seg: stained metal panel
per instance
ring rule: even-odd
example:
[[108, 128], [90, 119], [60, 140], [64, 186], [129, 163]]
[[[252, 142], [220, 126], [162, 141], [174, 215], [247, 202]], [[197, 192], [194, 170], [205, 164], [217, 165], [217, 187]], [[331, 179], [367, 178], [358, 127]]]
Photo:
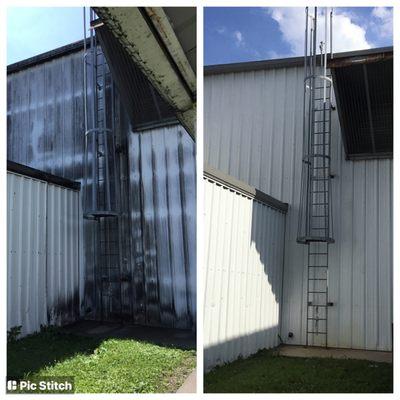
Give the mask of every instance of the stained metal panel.
[[[289, 203], [286, 226], [283, 304], [281, 326], [281, 336], [286, 343], [305, 344], [306, 293], [307, 278], [306, 259], [306, 247], [296, 242], [300, 191], [302, 143], [303, 68], [294, 66], [284, 67], [263, 70], [207, 75], [204, 80], [204, 148], [205, 162], [284, 202]], [[347, 161], [344, 152], [337, 111], [332, 111], [332, 172], [336, 175], [332, 182], [333, 204], [333, 231], [335, 244], [330, 245], [329, 266], [330, 270], [329, 289], [329, 300], [335, 304], [329, 310], [328, 346], [363, 348], [373, 350], [390, 350], [392, 346], [392, 176], [392, 160]], [[293, 338], [288, 337], [288, 332], [293, 332]]]
[[21, 332], [23, 336], [40, 330], [41, 325], [61, 325], [75, 321], [80, 316], [79, 301], [79, 219], [79, 192], [19, 174], [7, 172], [7, 245], [8, 249], [7, 268], [7, 329], [17, 326], [22, 326]]
[[278, 345], [283, 266], [285, 213], [277, 209], [260, 202], [231, 187], [224, 185], [207, 175], [204, 180], [205, 196], [205, 247], [204, 340], [204, 365], [206, 369], [232, 361], [240, 356], [246, 357], [263, 348], [270, 348]]
[[131, 197], [132, 256], [133, 273], [135, 284], [135, 301], [133, 315], [136, 322], [184, 328], [194, 328], [196, 321], [196, 199], [195, 170], [195, 144], [185, 130], [179, 125], [148, 130], [142, 133], [132, 133], [129, 138], [130, 189]]
[[[195, 145], [183, 128], [177, 126], [150, 130], [143, 134], [143, 143], [139, 143], [140, 134], [132, 134], [127, 114], [121, 104], [118, 91], [115, 91], [114, 125], [117, 146], [119, 150], [118, 171], [121, 186], [122, 230], [122, 311], [124, 320], [128, 322], [192, 328], [196, 319], [195, 230]], [[59, 52], [48, 59], [42, 57], [36, 64], [24, 63], [21, 68], [13, 69], [8, 76], [7, 123], [7, 155], [10, 160], [73, 180], [83, 182], [84, 125], [83, 110], [83, 55], [82, 46], [72, 49], [68, 47], [66, 54]], [[81, 227], [82, 263], [84, 270], [79, 274], [85, 277], [82, 313], [86, 319], [100, 319], [99, 274], [94, 255], [99, 253], [97, 237], [105, 224], [94, 221], [84, 220]], [[152, 178], [161, 194], [154, 193], [154, 213], [157, 224], [166, 212], [167, 230], [157, 225], [157, 242], [149, 242], [151, 228], [151, 185]], [[153, 149], [158, 155], [157, 169], [147, 160]], [[160, 185], [157, 178], [167, 175], [165, 182]], [[166, 262], [163, 257], [166, 253], [170, 258]], [[155, 245], [164, 247], [159, 252]], [[144, 237], [141, 232], [145, 232], [149, 235]], [[174, 241], [168, 242], [170, 236]], [[153, 269], [159, 265], [160, 269]]]

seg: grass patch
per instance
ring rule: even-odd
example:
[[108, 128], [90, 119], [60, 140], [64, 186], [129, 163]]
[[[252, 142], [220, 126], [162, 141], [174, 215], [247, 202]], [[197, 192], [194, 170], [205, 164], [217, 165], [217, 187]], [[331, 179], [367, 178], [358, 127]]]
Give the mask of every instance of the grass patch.
[[100, 339], [67, 334], [55, 330], [29, 336], [20, 340], [8, 343], [7, 371], [8, 376], [33, 379], [39, 376], [74, 376], [75, 382], [75, 392], [80, 393], [159, 393], [176, 391], [194, 367], [196, 362], [195, 351], [191, 350], [182, 350], [129, 339]]
[[205, 375], [204, 384], [205, 392], [212, 393], [346, 393], [389, 393], [393, 391], [393, 379], [392, 364], [371, 362], [363, 360], [343, 360], [335, 359], [282, 357], [273, 355], [272, 351], [262, 350], [255, 355], [246, 359], [241, 359], [226, 365], [216, 368]]

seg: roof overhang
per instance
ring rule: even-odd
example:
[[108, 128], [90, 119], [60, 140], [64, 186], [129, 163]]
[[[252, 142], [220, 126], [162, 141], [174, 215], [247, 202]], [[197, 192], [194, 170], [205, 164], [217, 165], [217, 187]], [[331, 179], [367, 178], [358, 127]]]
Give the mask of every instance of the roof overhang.
[[385, 48], [361, 55], [351, 55], [339, 58], [332, 58], [329, 63], [333, 79], [334, 90], [341, 128], [342, 137], [347, 159], [387, 158], [392, 157], [393, 151], [393, 48]]
[[196, 128], [196, 77], [195, 73], [196, 57], [196, 7], [163, 8], [159, 7], [94, 7], [95, 12], [126, 51], [128, 55], [141, 70], [164, 100], [173, 108], [178, 119], [194, 139]]

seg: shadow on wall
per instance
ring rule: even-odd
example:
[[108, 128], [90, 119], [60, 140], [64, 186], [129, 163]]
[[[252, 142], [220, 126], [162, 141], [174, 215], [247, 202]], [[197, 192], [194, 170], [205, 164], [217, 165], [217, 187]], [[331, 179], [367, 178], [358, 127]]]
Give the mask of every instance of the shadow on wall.
[[[215, 367], [229, 363], [239, 358], [246, 358], [254, 354], [259, 350], [265, 348], [271, 348], [277, 346], [277, 345], [271, 343], [271, 339], [276, 333], [280, 325], [276, 325], [251, 333], [236, 337], [214, 345], [209, 346], [204, 348], [204, 369], [206, 373]], [[219, 354], [224, 354], [224, 359], [214, 357]]]
[[209, 369], [216, 365], [232, 361], [239, 357], [247, 357], [261, 349], [274, 347], [279, 344], [280, 306], [281, 301], [285, 214], [261, 202], [244, 195], [233, 187], [221, 186], [217, 176], [214, 181], [210, 173], [205, 180], [206, 226], [208, 230], [207, 269], [205, 301], [205, 370]]

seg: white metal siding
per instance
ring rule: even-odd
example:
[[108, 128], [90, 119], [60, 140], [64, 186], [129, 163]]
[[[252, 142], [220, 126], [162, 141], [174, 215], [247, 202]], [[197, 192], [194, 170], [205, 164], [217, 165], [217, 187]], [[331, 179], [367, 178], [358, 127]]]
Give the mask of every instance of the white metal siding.
[[[306, 246], [296, 243], [301, 176], [303, 71], [301, 67], [289, 67], [262, 71], [234, 73], [206, 76], [204, 81], [205, 143], [205, 159], [208, 164], [238, 178], [280, 200], [289, 203], [286, 226], [283, 304], [281, 337], [290, 344], [305, 344], [306, 282]], [[330, 246], [329, 271], [329, 300], [335, 303], [329, 310], [328, 341], [329, 346], [360, 348], [375, 350], [391, 350], [392, 300], [392, 159], [346, 162], [336, 110], [332, 114], [332, 169], [335, 176], [333, 180], [333, 224], [335, 243]], [[291, 340], [287, 337], [289, 330], [295, 334]]]
[[7, 172], [7, 243], [8, 249], [7, 272], [7, 323], [8, 329], [21, 325], [23, 336], [40, 330], [40, 326], [50, 324], [59, 325], [74, 321], [79, 314], [79, 192], [13, 173]]
[[241, 356], [246, 357], [263, 348], [270, 348], [278, 345], [279, 321], [282, 280], [285, 214], [212, 181], [205, 179], [205, 224], [206, 240], [205, 263], [206, 267], [204, 309], [204, 365], [207, 370], [216, 365], [231, 361]]

